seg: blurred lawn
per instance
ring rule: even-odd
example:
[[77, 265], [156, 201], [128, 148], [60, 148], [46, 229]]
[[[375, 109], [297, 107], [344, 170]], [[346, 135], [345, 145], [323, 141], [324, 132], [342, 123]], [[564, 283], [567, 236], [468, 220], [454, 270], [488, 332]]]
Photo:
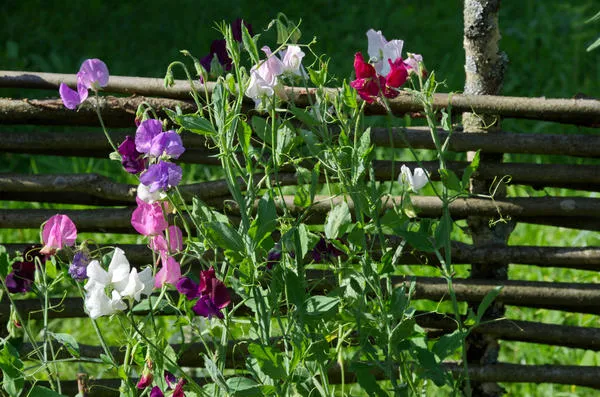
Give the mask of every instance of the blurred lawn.
[[[366, 31], [370, 28], [381, 30], [388, 39], [400, 38], [405, 41], [405, 51], [421, 53], [429, 70], [435, 70], [438, 78], [445, 79], [448, 91], [461, 92], [464, 83], [462, 37], [462, 1], [423, 1], [417, 2], [381, 0], [376, 2], [306, 0], [298, 2], [216, 1], [159, 1], [131, 2], [94, 0], [84, 1], [3, 0], [0, 16], [0, 69], [71, 73], [75, 73], [85, 58], [99, 58], [105, 61], [113, 75], [163, 77], [167, 66], [172, 60], [183, 59], [178, 50], [186, 49], [196, 56], [203, 56], [218, 34], [213, 28], [215, 21], [231, 21], [240, 16], [253, 25], [255, 33], [260, 33], [278, 12], [283, 12], [292, 20], [302, 19], [303, 42], [309, 42], [315, 35], [318, 41], [314, 49], [331, 57], [330, 72], [341, 80], [351, 76], [354, 52], [367, 50]], [[584, 21], [598, 11], [598, 0], [542, 1], [523, 0], [501, 2], [500, 24], [502, 35], [500, 46], [510, 60], [502, 94], [520, 96], [572, 97], [579, 93], [600, 98], [600, 50], [588, 54], [584, 49], [599, 36], [600, 23], [584, 25]], [[116, 178], [114, 164], [99, 160], [20, 156], [0, 154], [0, 172], [95, 172]], [[518, 343], [504, 342], [501, 359], [510, 362], [600, 365], [600, 355], [595, 352]], [[511, 237], [510, 244], [572, 246], [599, 245], [598, 237], [590, 232], [519, 225]], [[509, 277], [523, 279], [600, 282], [597, 273], [513, 266]], [[559, 324], [599, 326], [597, 317], [546, 311], [510, 308], [508, 317]], [[506, 385], [510, 396], [573, 396], [596, 395], [589, 389], [548, 385]], [[507, 120], [502, 125], [509, 131], [598, 133], [593, 130], [547, 123]], [[37, 230], [0, 233], [0, 241], [9, 242], [37, 238]], [[56, 96], [57, 92], [0, 90], [0, 96]], [[193, 180], [212, 178], [210, 172], [190, 166], [189, 174]], [[536, 162], [540, 159], [532, 156], [507, 156], [506, 160], [515, 159]], [[18, 203], [0, 202], [2, 208], [22, 206]], [[273, 34], [269, 32], [263, 42], [275, 43]], [[516, 189], [511, 192], [528, 195], [527, 189]], [[14, 127], [0, 125], [0, 133]]]

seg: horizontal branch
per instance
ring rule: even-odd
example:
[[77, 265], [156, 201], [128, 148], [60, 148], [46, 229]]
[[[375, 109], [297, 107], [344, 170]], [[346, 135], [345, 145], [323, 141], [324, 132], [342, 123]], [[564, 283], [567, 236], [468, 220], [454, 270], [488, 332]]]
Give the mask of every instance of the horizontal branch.
[[[576, 156], [583, 157], [600, 157], [600, 136], [594, 135], [553, 134], [516, 133], [501, 131], [491, 133], [465, 133], [461, 131], [456, 131], [451, 134], [448, 146], [448, 150], [456, 152], [474, 151], [479, 150], [489, 153], [514, 153]], [[404, 148], [410, 146], [415, 149], [429, 149], [434, 150], [435, 146], [428, 128], [424, 127], [396, 128], [389, 129], [376, 127], [371, 129], [371, 140], [374, 145], [385, 147]], [[441, 141], [445, 141], [449, 135], [446, 131], [439, 129], [437, 132]]]
[[[586, 227], [586, 220], [591, 228], [598, 228], [600, 213], [600, 200], [592, 198], [566, 197], [537, 197], [533, 198], [518, 198], [495, 200], [471, 198], [455, 200], [449, 207], [453, 220], [462, 219], [468, 216], [486, 216], [497, 220], [500, 214], [504, 217], [511, 217], [520, 222], [529, 222], [536, 223], [550, 217], [558, 224], [572, 222], [574, 227], [581, 229]], [[0, 210], [0, 228], [30, 228], [37, 229], [42, 222], [59, 212], [69, 216], [81, 231], [108, 232], [133, 232], [130, 223], [132, 208], [102, 208], [81, 210], [27, 209]], [[340, 197], [331, 197], [317, 196], [315, 203], [310, 209], [305, 224], [322, 224], [332, 205], [337, 205], [344, 199]], [[441, 201], [437, 197], [425, 196], [413, 196], [411, 199], [413, 206], [419, 217], [436, 218], [440, 216], [442, 211]], [[293, 216], [301, 216], [307, 209], [295, 205], [293, 196], [285, 196], [285, 205]], [[390, 197], [384, 202], [383, 209], [388, 209], [401, 201], [401, 197]], [[205, 200], [210, 205], [214, 205], [219, 209], [223, 209], [223, 197]], [[235, 215], [238, 210], [233, 202], [228, 202], [227, 214]], [[348, 201], [349, 207], [353, 208], [353, 203]], [[280, 200], [278, 206], [282, 205]]]
[[[91, 96], [76, 111], [65, 108], [60, 99], [24, 99], [20, 100], [0, 98], [0, 118], [3, 124], [57, 125], [94, 126], [99, 126], [99, 121], [93, 106], [97, 99]], [[123, 97], [105, 96], [100, 98], [100, 105], [102, 117], [107, 128], [114, 128], [135, 127], [134, 119], [137, 108], [143, 102], [150, 104], [158, 113], [160, 117], [166, 118], [166, 114], [162, 110], [166, 108], [173, 109], [180, 107], [184, 113], [192, 113], [197, 110], [193, 102], [162, 98], [136, 97]]]
[[[451, 108], [454, 113], [470, 112], [484, 114], [493, 114], [508, 118], [521, 118], [596, 126], [600, 126], [600, 101], [589, 99], [552, 99], [477, 95], [435, 94], [433, 102], [434, 109]], [[177, 80], [172, 88], [164, 88], [163, 79], [116, 76], [111, 76], [108, 86], [103, 89], [107, 92], [185, 99], [189, 99], [190, 86], [187, 81]], [[76, 76], [72, 75], [13, 71], [0, 71], [0, 87], [40, 88], [57, 90], [61, 81], [72, 86], [76, 86]], [[403, 94], [390, 101], [390, 106], [395, 115], [421, 111], [422, 107], [416, 99], [408, 94]], [[285, 87], [287, 97], [294, 99], [296, 106], [306, 106], [312, 102], [316, 90], [293, 87]], [[366, 106], [366, 111], [370, 114], [386, 114], [386, 108], [381, 104], [377, 102]], [[340, 91], [336, 88], [328, 88], [327, 93], [332, 97], [338, 95]], [[208, 81], [206, 88], [210, 93], [215, 85]], [[196, 88], [203, 91], [204, 87], [197, 81]]]

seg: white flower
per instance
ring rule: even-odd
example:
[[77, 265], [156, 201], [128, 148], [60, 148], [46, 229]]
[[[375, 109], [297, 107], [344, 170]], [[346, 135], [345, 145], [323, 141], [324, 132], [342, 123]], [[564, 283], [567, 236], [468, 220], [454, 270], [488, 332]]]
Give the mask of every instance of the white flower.
[[284, 69], [282, 61], [273, 54], [268, 46], [261, 47], [263, 51], [267, 55], [267, 59], [263, 61], [259, 64], [252, 67], [250, 71], [250, 81], [245, 93], [245, 95], [253, 99], [257, 107], [259, 107], [264, 96], [270, 97], [279, 92], [278, 88], [279, 82], [278, 77], [283, 73]]
[[373, 65], [377, 73], [383, 76], [387, 76], [390, 71], [389, 59], [392, 63], [399, 58], [402, 58], [401, 54], [403, 47], [403, 40], [392, 40], [388, 42], [382, 34], [381, 31], [376, 31], [371, 29], [367, 32], [368, 44], [368, 53], [370, 57], [370, 61], [374, 63]]
[[306, 76], [306, 73], [303, 68], [301, 63], [303, 58], [305, 54], [298, 45], [288, 45], [287, 50], [282, 50], [279, 54], [281, 58], [283, 67], [283, 73], [287, 73], [300, 76]]
[[[152, 275], [152, 271], [149, 267], [138, 273], [136, 268], [131, 267], [122, 249], [115, 248], [112, 258], [107, 271], [103, 269], [97, 260], [92, 261], [88, 266], [88, 275], [89, 279], [84, 288], [87, 292], [85, 299], [85, 306], [89, 314], [92, 319], [105, 315], [110, 315], [120, 310], [124, 310], [128, 307], [122, 298], [131, 298], [138, 302], [141, 298], [141, 294], [150, 295], [154, 285], [154, 278]], [[105, 292], [110, 291], [111, 297], [109, 298]]]
[[154, 202], [162, 200], [167, 197], [166, 191], [158, 190], [152, 193], [149, 191], [150, 187], [140, 183], [137, 189], [137, 197], [141, 200], [149, 204], [151, 204]]
[[400, 184], [408, 184], [411, 190], [417, 192], [428, 183], [428, 177], [427, 173], [424, 169], [420, 168], [414, 168], [414, 175], [411, 171], [406, 165], [402, 165], [400, 175], [398, 180]]

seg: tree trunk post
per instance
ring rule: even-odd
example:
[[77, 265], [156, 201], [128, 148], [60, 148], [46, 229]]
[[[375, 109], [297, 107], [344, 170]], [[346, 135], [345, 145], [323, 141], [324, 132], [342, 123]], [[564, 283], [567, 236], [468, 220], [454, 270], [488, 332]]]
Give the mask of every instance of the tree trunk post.
[[[464, 91], [465, 95], [496, 95], [500, 92], [507, 61], [506, 55], [500, 52], [498, 44], [500, 37], [498, 18], [500, 0], [464, 0], [464, 31], [465, 69], [466, 77]], [[510, 220], [499, 221], [491, 224], [489, 217], [469, 216], [467, 222], [475, 246], [506, 246], [509, 235], [515, 226]], [[495, 364], [498, 358], [499, 346], [497, 339], [491, 336], [473, 332], [467, 339], [466, 346], [467, 351], [466, 355], [468, 363], [478, 365]], [[465, 133], [482, 132], [493, 134], [500, 131], [500, 119], [498, 115], [489, 114], [463, 113], [462, 121]], [[485, 262], [472, 263], [471, 278], [507, 280], [508, 262], [494, 261], [494, 258], [487, 258]], [[489, 397], [502, 395], [504, 391], [497, 383], [471, 382], [471, 396]], [[471, 179], [471, 193], [489, 195], [492, 181]], [[504, 316], [504, 304], [494, 302], [485, 313], [484, 321]], [[480, 152], [480, 163], [502, 163], [502, 153], [488, 153]], [[501, 186], [496, 191], [494, 198], [501, 198], [505, 196], [505, 186]], [[471, 161], [475, 152], [468, 152], [468, 157]], [[470, 309], [477, 310], [476, 304]]]

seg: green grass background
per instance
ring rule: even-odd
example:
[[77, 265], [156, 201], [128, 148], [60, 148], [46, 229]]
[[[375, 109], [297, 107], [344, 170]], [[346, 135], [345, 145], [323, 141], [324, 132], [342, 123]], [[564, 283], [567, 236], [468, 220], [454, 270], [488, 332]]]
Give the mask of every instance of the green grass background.
[[[370, 28], [381, 30], [388, 39], [400, 38], [405, 41], [405, 51], [421, 53], [429, 70], [435, 70], [438, 78], [446, 81], [448, 91], [461, 92], [464, 82], [464, 53], [462, 47], [462, 2], [437, 0], [364, 2], [303, 0], [299, 2], [215, 1], [157, 1], [133, 2], [113, 1], [3, 0], [0, 16], [0, 69], [70, 73], [75, 73], [85, 58], [100, 58], [106, 62], [112, 75], [162, 77], [170, 61], [183, 59], [178, 50], [185, 49], [202, 57], [218, 34], [214, 29], [214, 22], [242, 17], [253, 25], [255, 33], [260, 33], [278, 12], [283, 12], [292, 20], [302, 20], [303, 43], [317, 37], [315, 51], [331, 57], [330, 72], [342, 80], [351, 76], [354, 52], [367, 50], [366, 31]], [[500, 10], [501, 47], [510, 60], [502, 94], [520, 96], [571, 97], [579, 93], [600, 98], [600, 50], [589, 53], [584, 50], [600, 33], [600, 23], [584, 24], [585, 20], [600, 10], [597, 0], [502, 1]], [[94, 172], [125, 181], [126, 177], [118, 165], [108, 161], [41, 156], [35, 157], [0, 153], [0, 172], [43, 173], [74, 172]], [[600, 365], [600, 354], [590, 351], [502, 341], [501, 361], [526, 364], [567, 364]], [[518, 225], [510, 240], [510, 244], [573, 246], [599, 245], [597, 233], [548, 227]], [[598, 273], [558, 269], [546, 269], [515, 265], [510, 270], [510, 278], [551, 281], [600, 282]], [[595, 316], [510, 307], [506, 316], [512, 318], [584, 326], [600, 326]], [[566, 386], [505, 384], [510, 396], [596, 396], [593, 390]], [[518, 132], [597, 133], [593, 130], [549, 123], [507, 120], [502, 124], [506, 130]], [[19, 242], [37, 240], [37, 230], [0, 230], [0, 242]], [[185, 169], [188, 182], [212, 179], [216, 175], [212, 170], [190, 167]], [[0, 97], [57, 96], [54, 92], [2, 89]], [[510, 194], [523, 196], [545, 194], [527, 188], [510, 188]], [[0, 201], [0, 207], [50, 207], [44, 204], [28, 204]], [[506, 156], [506, 160], [541, 162], [541, 156]], [[547, 188], [550, 194], [597, 196], [592, 194]], [[582, 160], [552, 157], [551, 161], [578, 163]], [[120, 241], [136, 242], [137, 236], [120, 237]], [[266, 33], [264, 42], [274, 42], [273, 33]], [[103, 237], [89, 234], [83, 237], [98, 239]], [[16, 128], [0, 125], [0, 131]]]

